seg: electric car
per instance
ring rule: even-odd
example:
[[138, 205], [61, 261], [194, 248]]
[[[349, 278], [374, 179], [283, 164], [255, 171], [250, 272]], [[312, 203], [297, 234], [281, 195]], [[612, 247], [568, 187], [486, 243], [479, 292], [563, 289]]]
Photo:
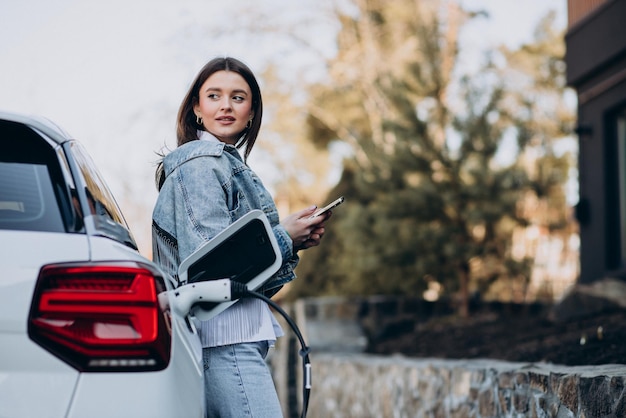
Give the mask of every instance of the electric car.
[[129, 228], [109, 189], [90, 158], [79, 143], [48, 119], [0, 112], [0, 417], [151, 417], [204, 417], [204, 404], [201, 350], [195, 329], [184, 311], [170, 308], [176, 281], [139, 253]]

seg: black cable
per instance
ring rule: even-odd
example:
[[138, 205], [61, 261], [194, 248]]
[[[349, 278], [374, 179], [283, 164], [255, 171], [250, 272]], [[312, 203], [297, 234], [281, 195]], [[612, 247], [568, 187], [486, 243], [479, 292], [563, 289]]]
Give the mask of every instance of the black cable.
[[241, 297], [254, 297], [263, 300], [280, 313], [287, 322], [294, 332], [298, 339], [302, 348], [299, 353], [302, 358], [303, 366], [303, 403], [301, 417], [304, 418], [306, 417], [309, 401], [311, 388], [311, 365], [309, 357], [310, 348], [306, 344], [302, 335], [296, 324], [288, 314], [274, 301], [262, 294], [257, 292], [248, 290], [246, 285], [235, 281], [231, 281], [231, 299], [235, 299]]

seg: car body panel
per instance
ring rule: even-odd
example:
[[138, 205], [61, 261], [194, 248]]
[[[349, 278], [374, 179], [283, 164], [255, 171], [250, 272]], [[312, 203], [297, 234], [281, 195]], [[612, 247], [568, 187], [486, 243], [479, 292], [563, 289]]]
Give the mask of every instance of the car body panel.
[[[172, 360], [166, 369], [158, 372], [132, 373], [125, 373], [121, 384], [120, 375], [116, 373], [82, 373], [79, 379], [74, 400], [66, 418], [81, 418], [85, 417], [96, 418], [124, 417], [133, 418], [205, 417], [203, 373], [201, 365], [201, 350], [199, 339], [195, 338], [195, 343], [187, 338], [187, 342], [193, 342], [188, 348], [180, 338], [182, 330], [179, 322], [174, 327], [173, 332], [180, 339], [173, 344]], [[196, 362], [189, 361], [189, 356], [192, 352], [196, 352]]]
[[47, 351], [30, 341], [27, 335], [22, 333], [7, 333], [3, 331], [0, 343], [2, 353], [0, 363], [0, 417], [61, 417], [65, 416], [72, 399], [79, 376], [78, 371], [60, 361]]
[[34, 288], [41, 266], [46, 264], [89, 260], [89, 248], [87, 236], [80, 234], [64, 234], [41, 232], [0, 230], [0, 333], [9, 332], [19, 332], [26, 333], [27, 327], [27, 320]]
[[61, 361], [44, 349], [33, 343], [29, 338], [27, 332], [27, 321], [34, 288], [41, 266], [46, 264], [88, 259], [89, 253], [86, 235], [4, 230], [0, 233], [0, 344], [2, 355], [0, 355], [0, 417], [55, 417], [64, 416], [72, 398], [79, 374], [76, 370]]

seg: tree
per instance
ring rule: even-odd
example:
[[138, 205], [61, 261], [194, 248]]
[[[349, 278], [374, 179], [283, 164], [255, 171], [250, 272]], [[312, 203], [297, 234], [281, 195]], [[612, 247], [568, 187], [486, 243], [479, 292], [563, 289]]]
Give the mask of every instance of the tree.
[[[548, 152], [535, 159], [516, 159], [509, 165], [497, 161], [508, 135], [516, 131], [518, 151], [521, 156], [532, 147], [538, 137], [550, 138], [562, 128], [529, 123], [536, 120], [536, 101], [530, 101], [503, 77], [507, 72], [489, 60], [479, 75], [458, 77], [459, 30], [464, 23], [478, 15], [463, 10], [453, 1], [417, 0], [354, 0], [354, 9], [339, 14], [338, 55], [329, 62], [330, 81], [313, 87], [308, 119], [310, 141], [323, 146], [335, 141], [346, 141], [355, 153], [345, 162], [343, 176], [329, 197], [344, 194], [348, 200], [334, 215], [322, 246], [307, 251], [298, 269], [299, 277], [292, 288], [293, 296], [320, 294], [397, 294], [419, 296], [432, 282], [442, 287], [447, 295], [461, 293], [461, 313], [466, 315], [471, 279], [478, 272], [489, 272], [481, 280], [487, 284], [504, 277], [528, 277], [530, 260], [512, 257], [511, 240], [514, 229], [530, 221], [517, 210], [527, 192], [546, 196], [563, 183], [563, 161]], [[549, 168], [531, 172], [527, 166]]]
[[291, 86], [284, 83], [271, 64], [263, 73], [263, 88], [272, 94], [264, 94], [264, 127], [262, 133], [262, 140], [257, 142], [250, 164], [257, 168], [265, 166], [266, 178], [281, 212], [286, 214], [309, 205], [313, 202], [322, 202], [329, 187], [327, 175], [330, 168], [328, 150], [317, 146], [305, 137], [303, 128], [306, 124], [306, 110], [303, 104], [294, 100]]

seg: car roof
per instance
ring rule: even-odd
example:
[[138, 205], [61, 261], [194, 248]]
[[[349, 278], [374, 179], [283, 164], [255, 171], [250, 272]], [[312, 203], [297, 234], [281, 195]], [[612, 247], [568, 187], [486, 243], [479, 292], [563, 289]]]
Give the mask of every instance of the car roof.
[[19, 123], [30, 127], [43, 133], [59, 145], [69, 140], [71, 137], [67, 132], [50, 120], [44, 117], [37, 115], [29, 115], [4, 111], [0, 111], [0, 120], [1, 120]]

